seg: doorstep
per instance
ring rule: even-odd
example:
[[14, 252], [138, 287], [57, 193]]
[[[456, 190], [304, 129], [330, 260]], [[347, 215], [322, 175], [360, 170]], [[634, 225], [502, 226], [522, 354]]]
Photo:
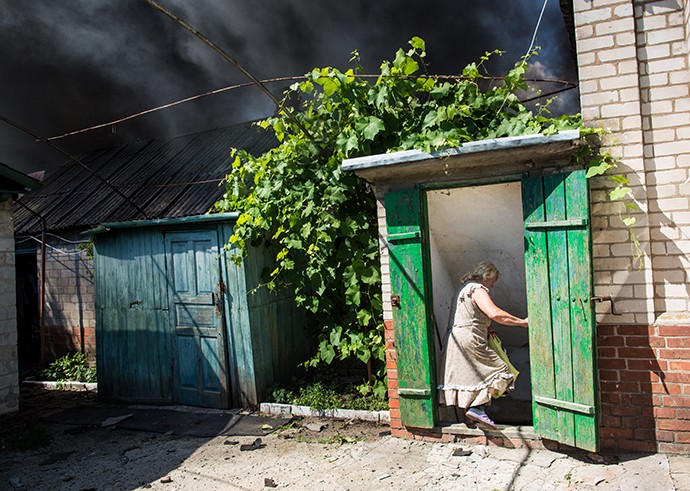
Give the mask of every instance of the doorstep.
[[457, 437], [477, 437], [486, 436], [507, 438], [511, 440], [517, 440], [530, 441], [541, 440], [535, 433], [533, 426], [521, 426], [499, 425], [497, 429], [493, 430], [489, 429], [482, 429], [475, 427], [468, 427], [465, 423], [439, 422], [437, 426], [441, 431], [442, 434], [451, 434]]

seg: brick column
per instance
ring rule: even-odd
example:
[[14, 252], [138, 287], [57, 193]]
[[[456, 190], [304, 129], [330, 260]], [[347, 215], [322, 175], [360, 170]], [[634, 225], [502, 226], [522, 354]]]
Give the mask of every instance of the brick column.
[[17, 411], [19, 407], [19, 393], [17, 339], [16, 310], [16, 290], [14, 244], [11, 208], [11, 200], [0, 202], [0, 274], [2, 278], [0, 285], [0, 414]]

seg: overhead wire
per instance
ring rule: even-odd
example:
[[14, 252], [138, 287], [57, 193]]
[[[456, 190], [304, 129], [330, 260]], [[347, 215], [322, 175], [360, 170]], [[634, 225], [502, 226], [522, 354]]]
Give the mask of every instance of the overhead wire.
[[279, 111], [284, 113], [317, 147], [318, 143], [311, 134], [294, 115], [290, 110], [286, 109], [276, 97], [266, 88], [264, 84], [224, 50], [196, 29], [154, 0], [143, 0], [170, 18], [203, 42], [223, 58], [234, 66], [254, 84], [267, 96], [273, 101]]
[[[56, 140], [111, 126], [162, 110], [206, 97], [254, 85], [252, 82], [236, 84], [201, 93], [151, 108], [119, 118], [46, 138], [48, 140]], [[560, 84], [566, 86], [561, 89], [520, 101], [524, 103], [576, 88], [577, 84], [566, 80], [554, 79], [525, 78], [525, 82]], [[305, 80], [305, 75], [298, 76], [287, 76], [260, 80], [263, 84], [279, 82]], [[459, 75], [436, 75], [430, 74], [423, 77], [441, 80], [459, 80], [468, 79], [471, 77]], [[395, 75], [357, 74], [356, 78], [377, 78], [381, 77], [400, 78], [415, 78], [419, 76], [411, 75]], [[477, 79], [488, 81], [498, 80], [502, 77], [494, 77], [482, 76]]]
[[[540, 25], [548, 0], [544, 0], [534, 31], [532, 37], [529, 47], [522, 59], [525, 60], [527, 59], [533, 48]], [[503, 109], [508, 98], [506, 97], [503, 101], [496, 114], [497, 117]]]

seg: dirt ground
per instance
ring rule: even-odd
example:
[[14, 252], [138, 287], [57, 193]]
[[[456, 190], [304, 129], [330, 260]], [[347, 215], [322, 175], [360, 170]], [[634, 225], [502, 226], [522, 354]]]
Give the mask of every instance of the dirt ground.
[[[231, 433], [201, 432], [213, 427], [214, 413], [188, 409], [155, 428], [158, 416], [150, 417], [150, 413], [167, 411], [126, 407], [135, 416], [104, 427], [101, 420], [86, 417], [117, 409], [122, 414], [123, 407], [104, 406], [93, 394], [23, 389], [19, 414], [0, 417], [0, 490], [91, 491], [151, 490], [166, 491], [208, 491], [284, 489], [324, 491], [366, 490], [425, 491], [449, 490], [478, 491], [621, 491], [640, 490], [669, 491], [690, 490], [690, 458], [657, 454], [611, 455], [595, 459], [581, 452], [570, 454], [524, 448], [510, 448], [452, 443], [447, 444], [405, 440], [391, 437], [387, 427], [370, 423], [306, 418], [288, 421], [265, 419], [252, 415], [244, 416]], [[150, 411], [147, 423], [134, 429], [125, 429], [126, 421], [137, 420], [138, 412]], [[237, 429], [245, 419], [253, 422], [249, 433], [240, 433]], [[71, 414], [71, 424], [65, 424], [65, 414]]]
[[[372, 442], [388, 434], [388, 427], [366, 422], [323, 420], [316, 418], [296, 418], [273, 433], [263, 436], [240, 436], [194, 437], [143, 431], [131, 431], [114, 426], [70, 425], [45, 420], [50, 415], [72, 407], [98, 404], [94, 393], [55, 391], [23, 387], [19, 414], [0, 418], [0, 489], [53, 490], [210, 489], [260, 489], [287, 486], [286, 477], [290, 472], [297, 474], [292, 480], [312, 471], [297, 472], [294, 465], [285, 456], [291, 454], [314, 454], [318, 460], [331, 456], [343, 447], [352, 446], [359, 442]], [[282, 470], [272, 465], [282, 459], [286, 467]], [[203, 486], [193, 483], [202, 480]]]

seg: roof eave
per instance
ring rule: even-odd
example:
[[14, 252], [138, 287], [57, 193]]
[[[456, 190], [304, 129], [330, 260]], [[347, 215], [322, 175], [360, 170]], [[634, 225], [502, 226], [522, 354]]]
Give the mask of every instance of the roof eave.
[[444, 149], [429, 153], [416, 150], [411, 150], [347, 159], [343, 161], [341, 168], [345, 171], [351, 171], [376, 185], [398, 182], [421, 184], [451, 181], [473, 177], [498, 176], [528, 172], [533, 169], [568, 162], [570, 157], [582, 143], [579, 129], [558, 132], [553, 135], [534, 134], [468, 142], [457, 148]]

